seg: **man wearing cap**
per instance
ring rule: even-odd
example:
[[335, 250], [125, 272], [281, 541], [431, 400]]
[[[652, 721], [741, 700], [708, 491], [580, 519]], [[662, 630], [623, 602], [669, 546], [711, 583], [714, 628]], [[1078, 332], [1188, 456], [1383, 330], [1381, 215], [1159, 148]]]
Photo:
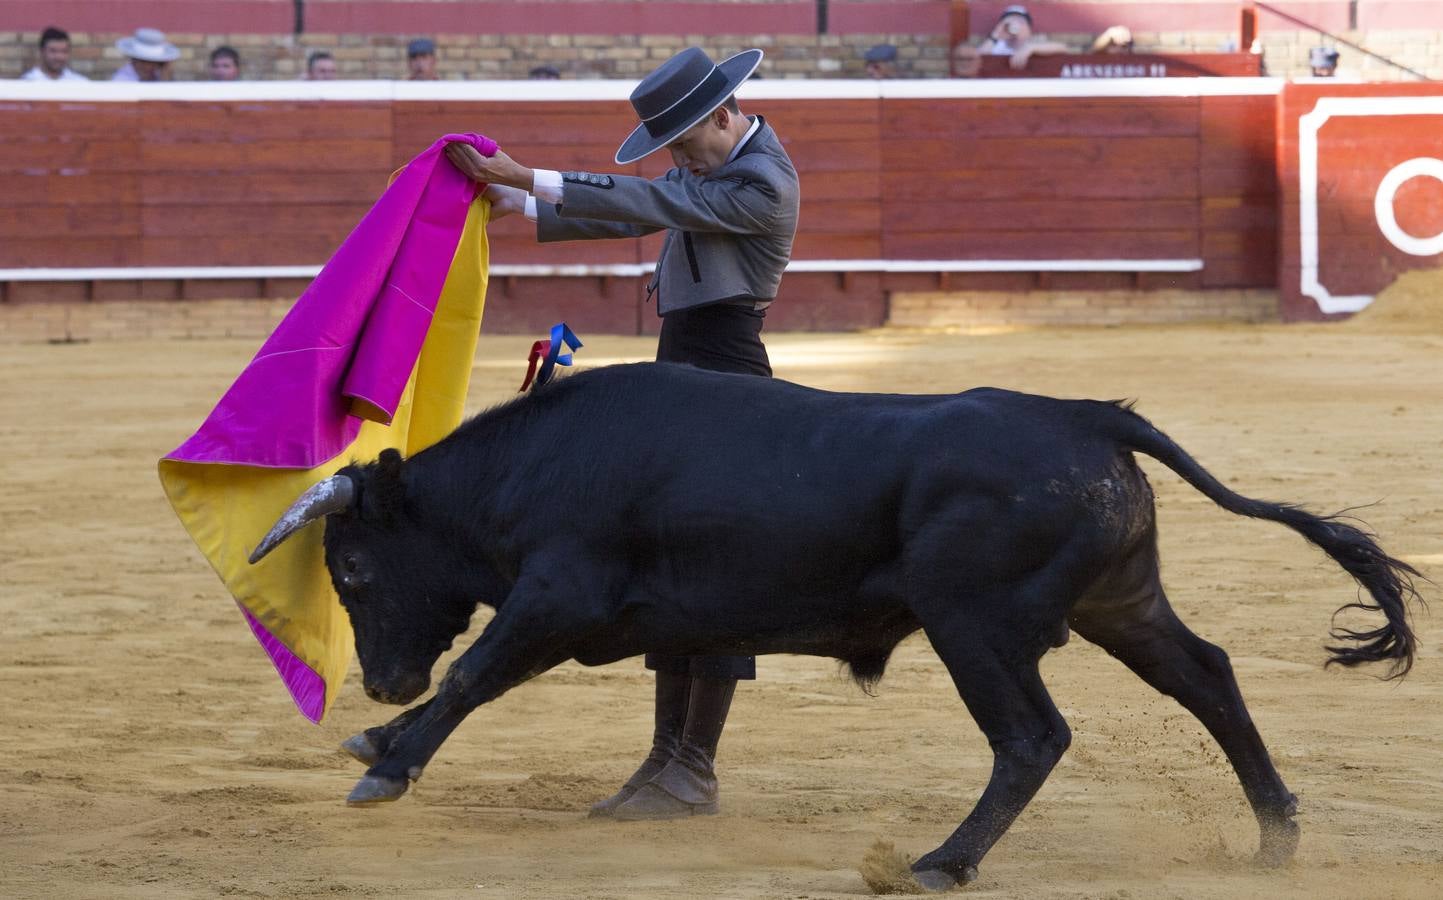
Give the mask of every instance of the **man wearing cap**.
[[1340, 53], [1336, 49], [1325, 47], [1315, 47], [1310, 50], [1310, 69], [1312, 77], [1333, 77], [1336, 72], [1336, 68]]
[[[762, 50], [747, 50], [717, 65], [700, 49], [690, 48], [674, 56], [641, 81], [630, 97], [641, 123], [616, 151], [615, 162], [625, 166], [666, 147], [675, 167], [654, 181], [641, 177], [525, 168], [501, 151], [486, 159], [468, 145], [451, 144], [446, 152], [456, 166], [474, 180], [487, 183], [494, 217], [520, 211], [536, 221], [540, 241], [639, 236], [665, 230], [666, 236], [647, 297], [655, 296], [662, 323], [656, 360], [685, 363], [712, 370], [769, 377], [772, 369], [760, 336], [766, 307], [773, 301], [791, 254], [800, 198], [797, 173], [774, 131], [761, 116], [743, 116], [733, 94], [761, 63]], [[646, 665], [656, 671], [655, 730], [650, 754], [617, 794], [592, 806], [591, 815], [628, 820], [677, 818], [718, 812], [714, 757], [738, 679], [755, 678], [755, 659], [729, 656], [671, 657], [648, 653]]]
[[864, 54], [865, 69], [868, 76], [873, 79], [890, 79], [896, 77], [896, 62], [898, 54], [897, 48], [890, 44], [880, 44], [870, 47]]
[[410, 42], [407, 49], [408, 63], [408, 80], [426, 81], [439, 79], [436, 69], [436, 50], [434, 42], [430, 39], [420, 38]]
[[128, 59], [127, 63], [112, 75], [111, 81], [154, 82], [165, 80], [169, 73], [168, 66], [181, 55], [179, 49], [166, 40], [164, 33], [152, 28], [138, 28], [133, 35], [116, 41], [116, 47]]
[[983, 55], [1008, 56], [1010, 68], [1019, 71], [1025, 68], [1032, 55], [1065, 53], [1069, 51], [1065, 45], [1043, 39], [1035, 34], [1033, 21], [1027, 8], [1021, 5], [1010, 5], [1004, 9], [980, 48]]

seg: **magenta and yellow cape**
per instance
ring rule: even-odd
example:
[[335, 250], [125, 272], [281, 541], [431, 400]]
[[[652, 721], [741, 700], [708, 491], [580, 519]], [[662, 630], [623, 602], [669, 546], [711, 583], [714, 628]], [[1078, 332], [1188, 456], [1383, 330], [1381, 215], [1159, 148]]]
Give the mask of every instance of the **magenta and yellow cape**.
[[161, 483], [180, 520], [231, 593], [303, 715], [318, 723], [335, 700], [353, 652], [353, 634], [324, 569], [320, 528], [307, 528], [253, 566], [246, 561], [251, 550], [302, 491], [354, 460], [368, 461], [390, 446], [410, 455], [442, 438], [461, 421], [488, 279], [487, 204], [476, 185], [448, 163], [442, 152], [447, 141], [465, 141], [490, 157], [497, 144], [479, 135], [447, 135], [409, 163], [350, 234], [195, 433], [158, 463]]

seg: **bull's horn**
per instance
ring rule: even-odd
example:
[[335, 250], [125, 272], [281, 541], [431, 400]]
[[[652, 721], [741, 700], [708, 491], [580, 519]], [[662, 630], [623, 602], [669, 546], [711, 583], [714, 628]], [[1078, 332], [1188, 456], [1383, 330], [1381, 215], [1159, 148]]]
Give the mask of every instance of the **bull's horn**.
[[302, 527], [329, 514], [350, 509], [355, 496], [355, 485], [350, 477], [338, 474], [308, 488], [279, 519], [249, 557], [249, 563], [255, 564], [277, 546]]

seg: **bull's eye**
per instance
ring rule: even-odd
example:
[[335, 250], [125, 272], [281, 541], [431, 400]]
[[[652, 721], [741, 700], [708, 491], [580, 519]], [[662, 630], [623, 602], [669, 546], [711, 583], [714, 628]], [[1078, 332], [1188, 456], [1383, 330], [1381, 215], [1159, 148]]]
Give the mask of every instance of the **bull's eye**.
[[358, 567], [357, 559], [352, 555], [346, 555], [342, 560], [342, 566], [344, 571], [349, 574], [356, 574]]

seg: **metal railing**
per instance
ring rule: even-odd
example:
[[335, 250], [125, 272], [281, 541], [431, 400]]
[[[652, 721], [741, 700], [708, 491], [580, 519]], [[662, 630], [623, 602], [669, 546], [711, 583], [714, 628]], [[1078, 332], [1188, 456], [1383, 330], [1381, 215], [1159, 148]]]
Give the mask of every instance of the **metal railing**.
[[1432, 81], [1429, 77], [1411, 68], [1337, 35], [1327, 31], [1316, 25], [1299, 18], [1263, 2], [1254, 2], [1252, 6], [1306, 29], [1313, 31], [1326, 38], [1357, 51], [1424, 81]]

